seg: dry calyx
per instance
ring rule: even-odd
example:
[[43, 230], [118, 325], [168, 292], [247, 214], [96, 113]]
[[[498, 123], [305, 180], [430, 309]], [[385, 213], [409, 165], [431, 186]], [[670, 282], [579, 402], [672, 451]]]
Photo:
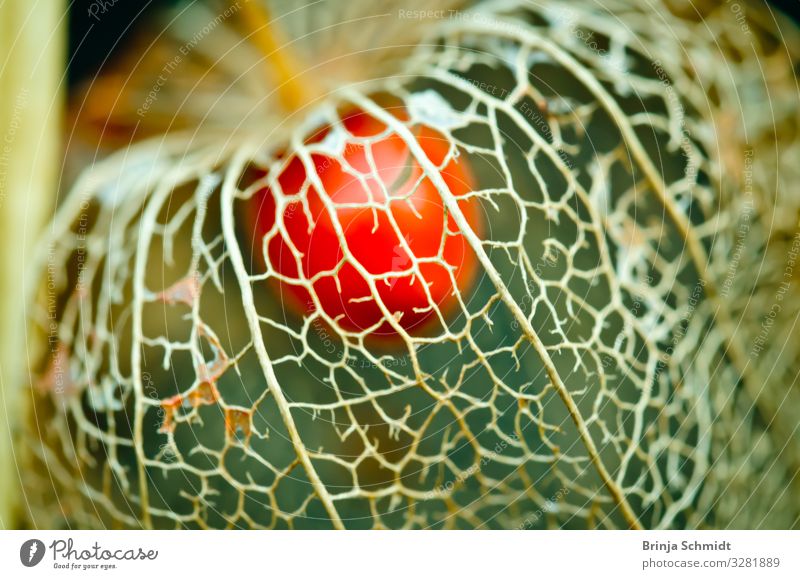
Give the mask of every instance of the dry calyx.
[[[797, 155], [796, 28], [759, 10], [748, 11], [749, 37], [724, 6], [701, 3], [693, 16], [632, 0], [607, 0], [601, 8], [592, 2], [488, 2], [426, 26], [397, 25], [396, 45], [361, 58], [350, 44], [320, 62], [314, 34], [296, 44], [304, 78], [326, 79], [325, 70], [348, 73], [298, 98], [307, 83], [291, 74], [277, 94], [250, 77], [228, 90], [226, 63], [213, 68], [182, 106], [183, 120], [207, 117], [203, 130], [146, 139], [87, 169], [59, 211], [50, 248], [38, 260], [41, 283], [33, 325], [48, 332], [47, 286], [58, 288], [55, 345], [43, 353], [26, 447], [30, 519], [38, 525], [317, 527], [792, 527], [798, 524], [796, 404], [799, 344], [790, 340], [797, 274], [784, 275], [796, 242], [799, 202], [786, 194], [798, 178]], [[282, 21], [291, 40], [325, 28], [308, 8]], [[340, 19], [337, 36], [358, 43], [349, 20], [367, 31], [387, 31], [365, 6], [360, 18]], [[263, 52], [275, 39], [238, 30], [235, 45], [246, 35]], [[227, 37], [219, 36], [202, 47], [221, 56]], [[392, 349], [368, 339], [374, 332], [392, 335]], [[369, 66], [342, 67], [347, 57], [372, 59]], [[393, 302], [394, 290], [413, 289], [413, 299]], [[166, 90], [152, 108], [174, 105]], [[394, 262], [385, 249], [400, 245]], [[418, 228], [420, 216], [437, 224]]]

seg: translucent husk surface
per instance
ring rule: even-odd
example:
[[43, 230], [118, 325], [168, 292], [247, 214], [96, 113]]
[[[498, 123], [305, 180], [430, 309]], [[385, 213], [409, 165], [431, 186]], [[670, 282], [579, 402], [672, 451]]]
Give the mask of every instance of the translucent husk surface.
[[[797, 377], [800, 343], [792, 338], [797, 317], [798, 171], [797, 34], [794, 27], [763, 10], [749, 9], [742, 21], [724, 3], [688, 17], [632, 0], [593, 2], [491, 2], [423, 27], [423, 38], [385, 74], [344, 84], [287, 121], [174, 134], [139, 142], [86, 169], [64, 202], [37, 265], [42, 279], [32, 325], [50, 340], [49, 354], [40, 362], [28, 432], [20, 440], [30, 461], [26, 486], [31, 524], [43, 526], [326, 528], [444, 528], [797, 527], [798, 519]], [[398, 352], [375, 347], [363, 334], [343, 331], [319, 309], [300, 319], [264, 288], [278, 273], [251, 254], [241, 218], [247, 199], [266, 185], [274, 190], [289, 149], [306, 164], [312, 187], [325, 190], [310, 158], [315, 153], [342, 162], [346, 136], [336, 111], [363, 108], [404, 139], [466, 236], [482, 268], [479, 282], [460, 296], [459, 309], [433, 335], [406, 335]], [[482, 238], [471, 231], [438, 171], [413, 139], [411, 126], [434, 127], [475, 170], [487, 226]], [[375, 101], [388, 93], [410, 113], [401, 123]], [[306, 138], [325, 125], [332, 129], [324, 142], [309, 143]]]

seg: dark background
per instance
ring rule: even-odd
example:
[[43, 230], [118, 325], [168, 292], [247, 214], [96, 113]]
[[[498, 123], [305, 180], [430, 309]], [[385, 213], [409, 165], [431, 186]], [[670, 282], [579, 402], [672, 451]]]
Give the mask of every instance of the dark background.
[[[150, 15], [159, 7], [179, 4], [187, 0], [73, 0], [70, 4], [70, 31], [69, 46], [70, 60], [68, 68], [69, 80], [71, 85], [87, 77], [94, 76], [114, 52], [124, 46], [127, 39], [131, 38], [133, 30], [138, 26], [146, 25]], [[800, 0], [770, 0], [769, 4], [781, 10], [800, 23]], [[89, 15], [89, 10], [93, 4], [98, 15], [99, 21]], [[107, 6], [104, 14], [99, 6], [103, 4]], [[734, 0], [742, 4], [748, 4], [747, 0]], [[339, 0], [344, 2], [354, 0]]]

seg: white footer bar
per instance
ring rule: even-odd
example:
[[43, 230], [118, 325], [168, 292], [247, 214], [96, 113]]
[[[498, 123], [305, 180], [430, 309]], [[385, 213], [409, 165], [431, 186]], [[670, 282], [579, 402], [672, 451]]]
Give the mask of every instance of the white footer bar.
[[634, 577], [800, 578], [800, 531], [687, 531], [655, 532], [604, 531], [318, 532], [250, 531], [77, 531], [62, 532], [32, 531], [0, 531], [0, 577], [79, 577], [88, 575], [115, 578], [169, 577], [188, 579], [292, 576], [317, 579], [400, 578], [404, 579], [494, 577], [557, 577], [604, 576], [617, 578]]

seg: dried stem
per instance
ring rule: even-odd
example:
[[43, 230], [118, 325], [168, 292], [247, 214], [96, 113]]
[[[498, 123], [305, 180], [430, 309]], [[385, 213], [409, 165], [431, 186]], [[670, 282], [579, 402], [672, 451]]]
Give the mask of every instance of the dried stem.
[[269, 72], [277, 77], [276, 87], [282, 106], [291, 111], [300, 109], [309, 102], [314, 91], [310, 79], [304, 74], [302, 64], [296, 55], [292, 52], [265, 2], [256, 2], [250, 1], [243, 4], [240, 14], [240, 19], [245, 28], [251, 32], [249, 38], [258, 49], [263, 53]]
[[12, 434], [18, 427], [20, 409], [27, 398], [21, 395], [21, 386], [26, 382], [25, 361], [38, 355], [38, 349], [26, 350], [26, 335], [22, 333], [25, 289], [25, 273], [34, 241], [53, 206], [61, 155], [60, 138], [61, 95], [59, 88], [63, 72], [65, 28], [63, 3], [59, 1], [30, 3], [23, 0], [12, 0], [0, 5], [0, 52], [6, 61], [0, 71], [0, 137], [4, 146], [0, 167], [0, 294], [0, 389], [0, 528], [14, 528], [19, 492], [19, 459], [11, 446]]

